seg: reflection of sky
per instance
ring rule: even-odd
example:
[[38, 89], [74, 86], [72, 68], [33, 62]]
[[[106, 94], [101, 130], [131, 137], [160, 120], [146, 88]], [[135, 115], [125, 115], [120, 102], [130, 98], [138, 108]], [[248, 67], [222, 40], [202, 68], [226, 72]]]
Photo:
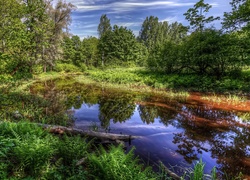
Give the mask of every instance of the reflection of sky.
[[98, 113], [99, 115], [99, 106], [98, 104], [90, 106], [84, 103], [82, 104], [80, 109], [74, 109], [75, 112], [74, 116], [76, 119], [76, 125], [79, 121], [79, 123], [83, 121], [99, 122]]

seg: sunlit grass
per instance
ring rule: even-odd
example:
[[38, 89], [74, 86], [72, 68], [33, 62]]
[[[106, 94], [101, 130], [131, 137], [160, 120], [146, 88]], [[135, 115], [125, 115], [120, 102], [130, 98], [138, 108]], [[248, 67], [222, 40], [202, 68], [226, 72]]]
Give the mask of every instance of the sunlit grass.
[[186, 91], [174, 91], [169, 88], [167, 83], [164, 83], [165, 79], [159, 75], [153, 76], [150, 74], [148, 75], [147, 73], [143, 74], [142, 72], [148, 72], [143, 68], [115, 68], [117, 69], [96, 70], [94, 71], [90, 70], [84, 75], [79, 76], [74, 78], [81, 83], [95, 83], [100, 86], [110, 88], [117, 89], [121, 89], [127, 91], [139, 92], [148, 93], [152, 93], [164, 96], [173, 99], [177, 98], [178, 99], [185, 100], [190, 94]]
[[250, 122], [250, 112], [238, 112], [237, 115], [243, 122]]
[[232, 94], [226, 95], [219, 95], [213, 94], [215, 95], [203, 95], [201, 99], [212, 102], [220, 104], [221, 103], [225, 103], [229, 104], [236, 105], [243, 103], [245, 103], [247, 100], [247, 98], [243, 96], [233, 95]]

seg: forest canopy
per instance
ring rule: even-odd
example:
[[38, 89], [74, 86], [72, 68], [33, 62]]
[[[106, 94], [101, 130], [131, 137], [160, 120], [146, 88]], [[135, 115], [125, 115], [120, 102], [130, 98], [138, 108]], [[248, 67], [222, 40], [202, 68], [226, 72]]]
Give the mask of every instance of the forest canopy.
[[[22, 0], [8, 0], [0, 2], [1, 25], [0, 32], [0, 63], [1, 79], [12, 77], [29, 77], [35, 72], [42, 72], [71, 68], [76, 66], [83, 70], [93, 67], [122, 66], [136, 66], [145, 67], [152, 71], [158, 71], [166, 73], [189, 73], [193, 74], [214, 76], [218, 79], [231, 72], [238, 72], [250, 64], [249, 54], [250, 44], [250, 25], [249, 21], [250, 13], [250, 0], [232, 0], [231, 4], [232, 10], [224, 13], [224, 17], [220, 17], [206, 16], [212, 7], [203, 0], [199, 1], [183, 15], [189, 23], [189, 26], [185, 26], [181, 23], [177, 22], [159, 21], [158, 17], [152, 16], [147, 16], [143, 22], [138, 37], [134, 35], [133, 31], [124, 26], [112, 25], [108, 15], [104, 14], [100, 17], [100, 22], [98, 26], [98, 37], [88, 37], [81, 40], [79, 36], [70, 34], [68, 28], [71, 22], [71, 13], [76, 8], [73, 4], [65, 2], [61, 0], [54, 4], [49, 0], [36, 0], [32, 1]], [[219, 20], [222, 22], [222, 28], [216, 28], [210, 25]]]

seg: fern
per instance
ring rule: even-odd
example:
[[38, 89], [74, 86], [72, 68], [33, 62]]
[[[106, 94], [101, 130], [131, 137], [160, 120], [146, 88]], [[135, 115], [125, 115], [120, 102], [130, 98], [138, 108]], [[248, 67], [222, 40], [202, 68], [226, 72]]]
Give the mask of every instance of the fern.
[[70, 165], [74, 163], [74, 161], [80, 160], [81, 158], [86, 157], [88, 149], [90, 148], [90, 143], [91, 145], [92, 141], [87, 143], [85, 139], [84, 139], [79, 136], [71, 137], [64, 135], [59, 143], [56, 145], [58, 150], [57, 152], [57, 156], [63, 159], [64, 166], [65, 165]]
[[92, 170], [90, 174], [96, 179], [103, 179], [112, 180], [123, 179], [128, 180], [132, 179], [139, 180], [148, 179], [154, 176], [154, 173], [152, 173], [151, 169], [147, 168], [143, 170], [143, 166], [139, 164], [138, 159], [134, 157], [134, 148], [127, 154], [125, 154], [121, 146], [115, 147], [116, 146], [111, 146], [109, 151], [107, 153], [106, 150], [102, 147], [100, 147], [100, 150], [95, 154], [89, 155], [89, 165], [91, 170]]

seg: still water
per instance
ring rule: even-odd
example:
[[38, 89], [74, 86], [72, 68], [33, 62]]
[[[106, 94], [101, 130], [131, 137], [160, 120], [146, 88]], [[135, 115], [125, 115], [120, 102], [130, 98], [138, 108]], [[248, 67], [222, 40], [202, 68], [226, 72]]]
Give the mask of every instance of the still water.
[[[214, 166], [222, 179], [225, 174], [229, 177], [237, 176], [241, 171], [246, 177], [250, 178], [250, 107], [249, 100], [241, 104], [237, 104], [231, 105], [227, 102], [213, 103], [202, 99], [200, 94], [193, 94], [185, 100], [168, 99], [167, 97], [151, 94], [133, 93], [115, 89], [107, 89], [93, 85], [86, 85], [78, 83], [74, 83], [70, 79], [69, 82], [57, 80], [57, 81], [42, 83], [33, 87], [31, 92], [38, 93], [42, 93], [46, 99], [47, 94], [52, 94], [63, 101], [67, 110], [74, 118], [74, 126], [83, 129], [97, 127], [99, 131], [104, 131], [112, 133], [119, 133], [140, 136], [142, 137], [138, 139], [132, 140], [131, 144], [127, 144], [127, 148], [136, 147], [135, 153], [146, 163], [151, 165], [156, 168], [159, 161], [179, 175], [182, 175], [188, 168], [192, 168], [194, 163], [201, 159], [205, 164], [205, 172], [209, 174]], [[45, 89], [40, 87], [44, 85]]]

